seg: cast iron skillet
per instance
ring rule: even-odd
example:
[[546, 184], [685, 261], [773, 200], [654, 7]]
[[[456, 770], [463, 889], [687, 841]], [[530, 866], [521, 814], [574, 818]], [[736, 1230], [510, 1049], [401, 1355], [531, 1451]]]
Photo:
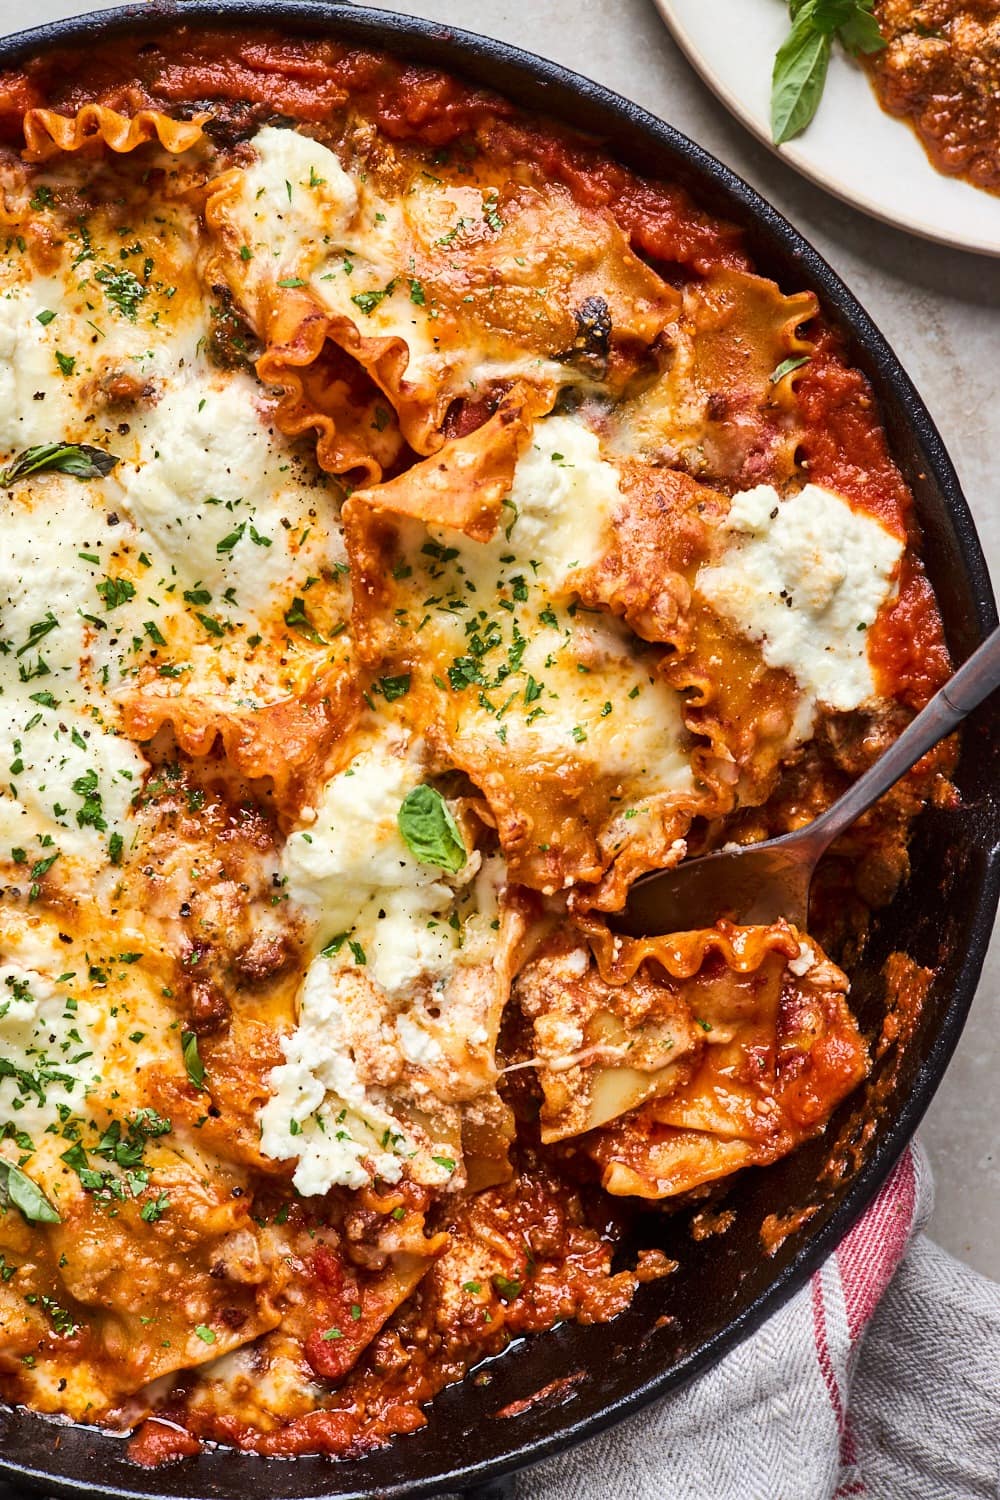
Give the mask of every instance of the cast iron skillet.
[[[1000, 881], [1000, 704], [996, 697], [967, 724], [958, 779], [964, 804], [960, 811], [925, 811], [915, 828], [911, 880], [875, 922], [862, 967], [854, 975], [853, 1000], [866, 1033], [877, 1037], [884, 1009], [881, 964], [898, 946], [938, 973], [914, 1037], [894, 1073], [891, 1049], [875, 1066], [875, 1083], [885, 1091], [881, 1109], [864, 1089], [843, 1104], [825, 1135], [773, 1167], [740, 1173], [725, 1199], [737, 1214], [729, 1232], [693, 1243], [688, 1212], [640, 1215], [630, 1246], [657, 1244], [681, 1263], [674, 1277], [642, 1287], [630, 1309], [609, 1325], [567, 1326], [518, 1344], [490, 1365], [490, 1384], [463, 1383], [440, 1394], [423, 1430], [361, 1460], [264, 1460], [220, 1449], [153, 1472], [129, 1465], [121, 1440], [0, 1408], [0, 1474], [20, 1488], [52, 1494], [190, 1500], [308, 1500], [318, 1497], [415, 1497], [485, 1485], [481, 1497], [505, 1492], [502, 1476], [591, 1435], [686, 1381], [750, 1333], [804, 1282], [872, 1200], [922, 1117], [958, 1041], [975, 990], [992, 926]], [[852, 358], [873, 380], [894, 453], [916, 495], [927, 560], [954, 658], [962, 661], [997, 621], [988, 574], [969, 512], [935, 426], [891, 349], [842, 282], [806, 241], [743, 181], [672, 128], [592, 82], [505, 44], [400, 15], [306, 0], [186, 0], [181, 6], [134, 6], [60, 22], [0, 41], [0, 67], [53, 47], [88, 50], [125, 31], [146, 35], [187, 25], [276, 26], [292, 34], [331, 35], [457, 72], [535, 110], [597, 135], [626, 165], [682, 183], [706, 209], [742, 225], [756, 265], [792, 291], [810, 287], [849, 339]], [[769, 1258], [758, 1235], [763, 1218], [818, 1204], [820, 1209]], [[517, 1417], [499, 1418], [500, 1408], [583, 1371], [561, 1401], [541, 1401]], [[858, 1143], [845, 1172], [823, 1176], [837, 1140]]]

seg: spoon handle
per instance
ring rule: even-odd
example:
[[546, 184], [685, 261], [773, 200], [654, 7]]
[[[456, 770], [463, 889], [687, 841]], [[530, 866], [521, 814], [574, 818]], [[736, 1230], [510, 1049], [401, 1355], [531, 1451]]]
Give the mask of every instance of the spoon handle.
[[824, 848], [898, 781], [922, 756], [935, 746], [1000, 685], [1000, 629], [996, 629], [914, 719], [900, 737], [836, 803], [812, 825], [818, 841], [821, 834]]

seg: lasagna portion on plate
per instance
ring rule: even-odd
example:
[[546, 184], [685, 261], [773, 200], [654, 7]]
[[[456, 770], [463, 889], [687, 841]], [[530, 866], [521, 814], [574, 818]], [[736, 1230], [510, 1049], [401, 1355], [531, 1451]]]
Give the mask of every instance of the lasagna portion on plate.
[[886, 45], [865, 60], [879, 101], [889, 113], [910, 121], [934, 166], [946, 175], [961, 177], [983, 190], [1000, 194], [1000, 10], [994, 0], [875, 0], [873, 11]]
[[0, 82], [0, 1392], [36, 1410], [136, 1433], [133, 1456], [154, 1463], [215, 1439], [265, 1454], [354, 1453], [422, 1424], [428, 1398], [514, 1337], [567, 1319], [608, 1320], [669, 1263], [656, 1251], [614, 1268], [608, 1198], [678, 1201], [749, 1165], [771, 1163], [822, 1128], [869, 1067], [845, 971], [869, 908], [887, 901], [906, 872], [908, 824], [929, 797], [948, 797], [949, 751], [929, 757], [840, 843], [818, 884], [814, 930], [719, 925], [638, 942], [614, 936], [613, 919], [635, 878], [731, 842], [753, 842], [807, 822], [892, 741], [950, 671], [936, 606], [920, 565], [908, 491], [890, 457], [871, 394], [809, 295], [756, 275], [735, 232], [668, 185], [638, 179], [588, 145], [447, 77], [330, 43], [181, 31], [157, 44], [120, 41], [83, 66], [50, 55]]

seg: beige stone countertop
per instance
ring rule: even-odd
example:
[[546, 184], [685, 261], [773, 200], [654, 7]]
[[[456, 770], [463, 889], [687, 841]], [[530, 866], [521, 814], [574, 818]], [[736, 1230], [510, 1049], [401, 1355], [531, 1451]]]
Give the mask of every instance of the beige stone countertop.
[[[803, 180], [737, 124], [695, 76], [648, 0], [402, 0], [384, 6], [501, 38], [555, 60], [597, 80], [664, 118], [733, 168], [787, 215], [845, 279], [895, 348], [931, 411], [959, 472], [996, 579], [1000, 577], [1000, 486], [993, 472], [1000, 443], [1000, 261], [935, 246], [871, 220]], [[1000, 941], [995, 937], [976, 1002], [960, 1046], [922, 1127], [921, 1137], [934, 1165], [937, 1195], [930, 1232], [946, 1249], [1000, 1281], [1000, 1031], [996, 999], [1000, 985]], [[0, 34], [101, 5], [83, 0], [40, 0], [29, 16], [12, 0], [0, 0]]]

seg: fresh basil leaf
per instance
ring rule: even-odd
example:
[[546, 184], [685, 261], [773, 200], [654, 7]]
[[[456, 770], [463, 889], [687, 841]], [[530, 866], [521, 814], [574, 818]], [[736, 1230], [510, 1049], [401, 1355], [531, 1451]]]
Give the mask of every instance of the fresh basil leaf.
[[789, 36], [777, 53], [772, 80], [771, 116], [772, 136], [775, 144], [780, 145], [802, 132], [815, 116], [826, 79], [831, 51], [831, 38], [829, 34], [819, 31], [813, 22], [811, 9], [807, 6], [799, 13]]
[[183, 1059], [188, 1079], [197, 1090], [203, 1091], [205, 1087], [205, 1071], [204, 1064], [200, 1056], [198, 1038], [195, 1033], [185, 1031], [181, 1036]]
[[28, 1221], [34, 1223], [61, 1223], [61, 1217], [39, 1186], [13, 1163], [0, 1159], [0, 1180], [4, 1180], [6, 1196]]
[[792, 356], [780, 363], [770, 375], [769, 380], [772, 385], [776, 385], [787, 375], [801, 368], [810, 362], [810, 356], [804, 355], [798, 357]]
[[833, 38], [837, 36], [848, 52], [871, 53], [886, 45], [872, 11], [874, 0], [788, 0], [793, 29], [776, 57], [772, 83], [772, 133], [775, 143], [779, 145], [803, 131], [814, 116], [825, 84]]
[[400, 832], [409, 849], [420, 862], [440, 867], [454, 874], [463, 867], [468, 857], [460, 831], [442, 795], [435, 789], [427, 785], [420, 785], [410, 792], [401, 805], [397, 819]]
[[844, 46], [853, 53], [864, 53], [869, 54], [885, 48], [887, 44], [881, 33], [878, 22], [872, 13], [873, 0], [856, 0], [850, 15], [841, 23], [838, 34]]
[[47, 444], [30, 447], [16, 457], [8, 467], [0, 472], [0, 486], [5, 486], [34, 473], [49, 471], [64, 473], [83, 480], [107, 476], [120, 460], [100, 448], [85, 444]]

